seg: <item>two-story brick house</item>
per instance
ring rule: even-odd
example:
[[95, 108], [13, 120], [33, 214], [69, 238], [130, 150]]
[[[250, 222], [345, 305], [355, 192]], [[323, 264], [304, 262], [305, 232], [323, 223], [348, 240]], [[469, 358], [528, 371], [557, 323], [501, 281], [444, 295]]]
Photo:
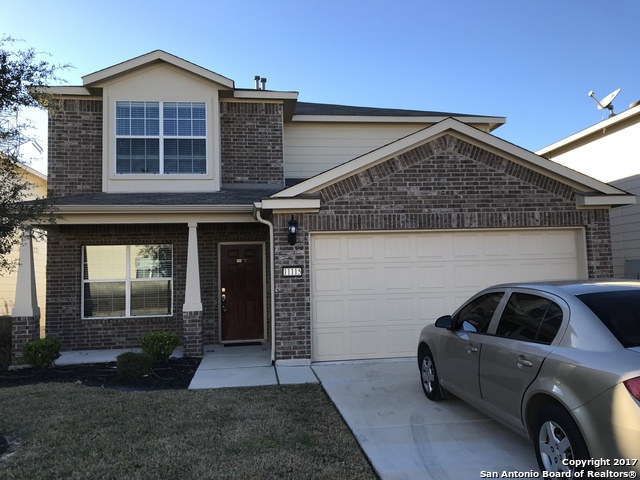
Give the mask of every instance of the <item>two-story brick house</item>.
[[273, 360], [284, 363], [413, 355], [421, 326], [454, 309], [463, 298], [489, 284], [504, 281], [612, 276], [608, 208], [634, 201], [627, 193], [554, 163], [490, 134], [505, 118], [432, 112], [353, 107], [298, 102], [298, 93], [269, 91], [257, 82], [255, 89], [236, 89], [234, 81], [161, 51], [156, 51], [83, 77], [82, 87], [50, 87], [57, 100], [49, 108], [49, 193], [62, 218], [49, 234], [47, 276], [47, 335], [61, 338], [64, 350], [136, 347], [145, 331], [170, 330], [182, 336], [185, 355], [200, 356], [205, 344], [261, 341], [271, 344]]

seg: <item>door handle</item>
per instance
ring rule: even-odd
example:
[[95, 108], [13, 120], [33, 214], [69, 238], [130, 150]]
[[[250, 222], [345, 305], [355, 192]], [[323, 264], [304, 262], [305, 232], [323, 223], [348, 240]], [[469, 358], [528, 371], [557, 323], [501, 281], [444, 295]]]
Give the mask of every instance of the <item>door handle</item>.
[[221, 298], [221, 309], [223, 313], [227, 312], [227, 308], [225, 304], [226, 298], [226, 289], [223, 287], [221, 291], [222, 291]]
[[525, 358], [525, 357], [521, 355], [516, 358], [516, 365], [520, 368], [530, 367], [533, 366], [533, 363]]
[[478, 352], [478, 348], [473, 344], [471, 344], [471, 343], [467, 345], [467, 351], [469, 354], [476, 353]]

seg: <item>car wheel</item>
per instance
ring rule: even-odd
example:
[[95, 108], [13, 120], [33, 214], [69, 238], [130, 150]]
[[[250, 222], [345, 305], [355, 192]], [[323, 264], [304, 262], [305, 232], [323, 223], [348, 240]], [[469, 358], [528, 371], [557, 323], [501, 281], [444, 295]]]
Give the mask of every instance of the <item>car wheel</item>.
[[585, 460], [590, 458], [586, 443], [576, 423], [568, 412], [561, 407], [553, 405], [546, 407], [539, 412], [535, 426], [533, 438], [537, 460], [541, 471], [554, 472], [572, 472], [574, 468], [564, 463], [569, 460]]
[[441, 389], [439, 384], [439, 380], [434, 360], [431, 352], [427, 347], [421, 352], [420, 365], [420, 374], [422, 387], [425, 394], [430, 400], [436, 401], [443, 398]]

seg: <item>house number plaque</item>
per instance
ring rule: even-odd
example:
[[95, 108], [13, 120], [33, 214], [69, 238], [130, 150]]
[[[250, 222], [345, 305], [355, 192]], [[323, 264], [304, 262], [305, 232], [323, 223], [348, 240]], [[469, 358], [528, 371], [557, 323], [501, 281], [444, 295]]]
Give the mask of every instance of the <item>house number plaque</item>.
[[300, 266], [297, 266], [293, 267], [283, 267], [282, 273], [283, 277], [301, 277], [302, 275], [302, 267]]

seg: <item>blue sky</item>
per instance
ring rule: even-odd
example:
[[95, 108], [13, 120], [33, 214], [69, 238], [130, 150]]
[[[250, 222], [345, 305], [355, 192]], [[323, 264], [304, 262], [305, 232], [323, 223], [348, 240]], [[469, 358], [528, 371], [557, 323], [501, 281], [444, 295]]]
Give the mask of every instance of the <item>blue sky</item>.
[[[422, 0], [268, 0], [218, 1], [112, 0], [108, 1], [44, 0], [15, 1], [1, 0], [0, 32], [25, 41], [12, 48], [31, 48], [51, 54], [43, 58], [53, 63], [70, 63], [75, 67], [61, 74], [72, 85], [80, 85], [82, 76], [159, 48], [234, 80], [237, 88], [252, 88], [255, 74], [268, 78], [267, 89], [299, 92], [299, 101], [504, 116], [508, 122], [493, 133], [532, 152], [601, 121], [606, 116], [586, 94], [593, 89], [599, 100], [618, 87], [622, 90], [614, 102], [616, 113], [627, 109], [630, 103], [640, 98], [640, 62], [636, 59], [640, 38], [640, 3], [636, 0]], [[37, 133], [44, 144], [46, 132]], [[42, 161], [33, 165], [42, 171]]]

